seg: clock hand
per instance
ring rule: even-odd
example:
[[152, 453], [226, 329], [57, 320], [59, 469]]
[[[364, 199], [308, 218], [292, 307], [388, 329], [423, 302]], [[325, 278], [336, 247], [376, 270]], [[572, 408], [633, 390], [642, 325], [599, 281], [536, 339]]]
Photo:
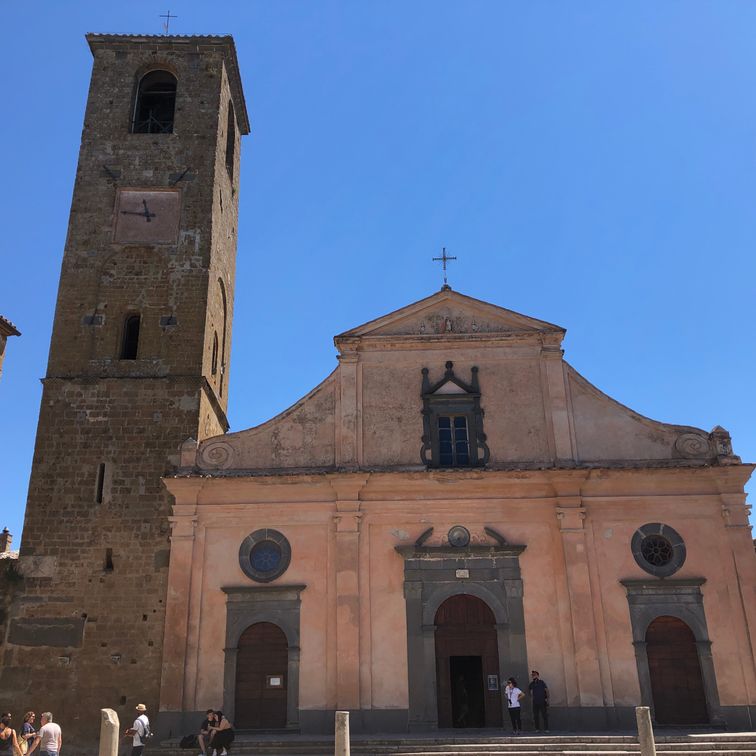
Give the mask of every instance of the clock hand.
[[139, 216], [145, 218], [146, 222], [151, 222], [152, 217], [156, 217], [156, 213], [150, 213], [147, 205], [146, 200], [143, 200], [144, 210], [142, 211], [126, 211], [122, 210], [120, 214], [127, 214]]
[[150, 213], [145, 199], [143, 199], [144, 210], [143, 214], [147, 222], [151, 222], [151, 217], [155, 217], [154, 213]]

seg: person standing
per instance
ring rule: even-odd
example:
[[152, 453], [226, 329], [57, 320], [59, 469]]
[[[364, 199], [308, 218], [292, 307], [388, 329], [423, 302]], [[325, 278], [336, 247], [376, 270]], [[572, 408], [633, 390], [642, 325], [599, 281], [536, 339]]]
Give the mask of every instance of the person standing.
[[11, 722], [10, 714], [0, 717], [0, 753], [4, 756], [21, 756], [21, 752], [15, 730], [10, 726]]
[[32, 747], [29, 751], [30, 755], [38, 746], [40, 756], [59, 756], [62, 744], [62, 733], [59, 725], [53, 722], [53, 716], [51, 712], [43, 712], [41, 715], [42, 726], [35, 736]]
[[135, 707], [138, 714], [131, 728], [127, 731], [127, 735], [132, 737], [132, 745], [131, 756], [141, 756], [147, 739], [151, 737], [150, 724], [146, 713], [147, 709], [144, 704], [139, 704]]
[[529, 686], [532, 701], [534, 720], [534, 724], [536, 731], [541, 732], [541, 718], [543, 721], [543, 728], [545, 732], [549, 732], [548, 714], [549, 692], [548, 688], [545, 682], [541, 679], [538, 671], [534, 670], [531, 673], [532, 679]]
[[514, 736], [522, 732], [521, 717], [521, 702], [525, 695], [521, 689], [520, 690], [514, 677], [510, 677], [505, 688], [505, 694], [512, 728]]
[[[36, 732], [33, 725], [36, 716], [33, 711], [29, 711], [24, 716], [20, 739], [23, 753], [28, 753], [32, 745]], [[26, 742], [26, 749], [23, 748], [23, 742]]]

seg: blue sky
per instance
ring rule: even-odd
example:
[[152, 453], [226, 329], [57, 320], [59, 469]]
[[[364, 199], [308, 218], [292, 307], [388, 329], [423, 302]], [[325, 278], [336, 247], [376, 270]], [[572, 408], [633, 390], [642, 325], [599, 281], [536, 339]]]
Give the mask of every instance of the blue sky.
[[441, 285], [440, 272], [431, 260], [444, 246], [459, 259], [450, 266], [450, 284], [464, 293], [567, 327], [566, 358], [596, 386], [642, 414], [668, 422], [729, 429], [743, 461], [756, 461], [754, 274], [756, 270], [756, 2], [489, 1], [329, 2], [318, 0], [105, 3], [100, 1], [3, 5], [4, 43], [1, 49], [4, 104], [0, 127], [5, 181], [0, 186], [3, 227], [0, 267], [0, 313], [17, 323], [24, 335], [10, 342], [0, 389], [0, 432], [4, 442], [0, 519], [19, 539], [67, 220], [91, 62], [85, 32], [160, 33], [160, 14], [171, 8], [174, 33], [232, 33], [236, 40], [253, 133], [243, 141], [237, 288], [231, 365], [230, 420], [235, 431], [256, 424], [284, 409], [321, 380], [336, 365], [332, 335], [432, 293]]

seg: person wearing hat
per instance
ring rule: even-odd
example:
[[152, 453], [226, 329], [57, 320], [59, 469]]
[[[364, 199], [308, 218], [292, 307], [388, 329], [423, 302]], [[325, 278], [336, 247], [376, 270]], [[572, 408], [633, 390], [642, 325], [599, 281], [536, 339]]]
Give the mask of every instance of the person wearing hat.
[[135, 707], [138, 714], [131, 728], [127, 730], [126, 735], [132, 737], [132, 745], [131, 756], [141, 756], [147, 739], [151, 737], [150, 725], [149, 720], [146, 714], [147, 709], [144, 704], [139, 704]]

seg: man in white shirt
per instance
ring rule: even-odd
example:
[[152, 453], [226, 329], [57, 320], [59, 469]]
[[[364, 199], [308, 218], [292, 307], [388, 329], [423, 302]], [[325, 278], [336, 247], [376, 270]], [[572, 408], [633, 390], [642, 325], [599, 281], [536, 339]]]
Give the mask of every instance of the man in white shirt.
[[149, 720], [146, 714], [147, 710], [145, 704], [138, 704], [135, 709], [139, 713], [132, 726], [126, 733], [133, 737], [132, 744], [131, 756], [141, 756], [146, 740], [151, 734]]
[[60, 726], [53, 722], [53, 716], [51, 712], [43, 712], [41, 715], [42, 726], [36, 734], [32, 745], [28, 754], [32, 754], [38, 746], [40, 756], [59, 756], [62, 744], [62, 735]]

